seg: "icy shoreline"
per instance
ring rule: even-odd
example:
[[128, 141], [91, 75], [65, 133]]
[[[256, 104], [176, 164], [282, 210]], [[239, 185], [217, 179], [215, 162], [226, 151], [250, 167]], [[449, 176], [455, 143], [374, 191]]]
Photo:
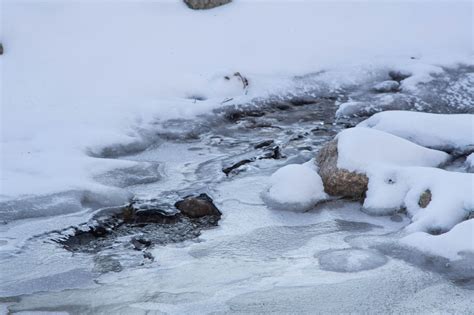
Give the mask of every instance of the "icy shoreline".
[[[304, 1], [239, 1], [208, 11], [193, 12], [180, 1], [131, 1], [5, 0], [2, 4], [0, 40], [5, 49], [0, 58], [2, 114], [0, 196], [0, 311], [29, 311], [83, 313], [259, 313], [263, 312], [470, 313], [474, 307], [471, 297], [474, 284], [473, 243], [469, 243], [473, 219], [460, 223], [472, 209], [472, 173], [474, 162], [469, 128], [474, 112], [474, 64], [472, 60], [472, 4], [468, 2]], [[106, 226], [111, 213], [126, 208], [132, 197], [139, 201], [153, 200], [172, 209], [175, 202], [203, 193], [211, 196], [222, 215], [220, 223], [187, 221], [160, 227], [158, 222], [128, 221], [129, 225]], [[313, 160], [317, 152], [340, 131], [341, 166], [366, 173], [372, 179], [364, 204], [326, 195]], [[69, 252], [62, 241], [94, 225], [100, 228], [71, 241]], [[418, 113], [389, 114], [387, 109], [449, 114], [463, 119]], [[375, 154], [360, 154], [356, 145], [370, 151]], [[392, 149], [384, 151], [383, 144], [392, 143]]]

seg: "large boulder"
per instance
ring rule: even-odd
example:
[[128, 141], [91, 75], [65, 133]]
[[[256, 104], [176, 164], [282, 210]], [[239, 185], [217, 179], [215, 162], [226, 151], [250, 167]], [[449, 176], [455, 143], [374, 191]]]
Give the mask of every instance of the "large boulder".
[[188, 7], [192, 9], [198, 10], [203, 9], [209, 9], [226, 4], [231, 2], [233, 0], [184, 0]]
[[328, 195], [347, 197], [360, 200], [363, 199], [368, 188], [368, 178], [366, 175], [350, 171], [337, 167], [338, 155], [338, 148], [337, 139], [334, 139], [321, 148], [316, 158], [316, 162], [318, 167], [318, 172], [322, 179], [325, 191]]

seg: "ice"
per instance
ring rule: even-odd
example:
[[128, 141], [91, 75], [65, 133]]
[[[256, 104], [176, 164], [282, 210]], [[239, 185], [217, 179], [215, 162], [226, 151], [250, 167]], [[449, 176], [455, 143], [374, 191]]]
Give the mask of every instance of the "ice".
[[[395, 239], [408, 221], [364, 214], [359, 204], [339, 199], [307, 208], [307, 212], [276, 211], [267, 206], [262, 197], [271, 173], [292, 161], [304, 162], [313, 157], [318, 147], [344, 125], [332, 123], [336, 105], [349, 101], [363, 104], [366, 114], [389, 108], [427, 110], [472, 111], [472, 4], [461, 2], [395, 2], [253, 1], [243, 0], [209, 11], [191, 11], [180, 1], [133, 1], [3, 0], [0, 39], [6, 51], [0, 58], [2, 102], [0, 196], [0, 236], [1, 303], [11, 304], [7, 312], [40, 312], [152, 314], [300, 312], [419, 313], [449, 312], [468, 313], [473, 309], [471, 294], [436, 272], [428, 272], [396, 258], [376, 268], [359, 272], [328, 272], [314, 259], [328, 250], [350, 251], [355, 262], [346, 268], [366, 267], [366, 257], [373, 257], [372, 245]], [[121, 246], [124, 240], [119, 240], [97, 256], [67, 252], [51, 240], [52, 235], [64, 235], [108, 208], [127, 203], [132, 196], [174, 202], [188, 193], [208, 192], [223, 214], [219, 226], [190, 241], [151, 249], [156, 261], [137, 266], [138, 251]], [[401, 190], [387, 191], [394, 204], [405, 205], [421, 231], [438, 227], [428, 218], [433, 218], [449, 229], [473, 208], [468, 193], [471, 178], [439, 170], [401, 167], [413, 163], [434, 166], [447, 155], [420, 149], [388, 139], [413, 153], [391, 159], [390, 173], [377, 173], [381, 181], [395, 177]], [[246, 171], [229, 178], [222, 173], [223, 165], [240, 157], [255, 154], [254, 142], [270, 139], [284, 143], [282, 150], [288, 159], [255, 161]], [[284, 173], [290, 179], [275, 197], [309, 202], [309, 190], [299, 195], [293, 189], [304, 181], [321, 197], [320, 182], [306, 166], [289, 166], [299, 170]], [[390, 70], [410, 72], [397, 93], [373, 93], [372, 86], [389, 79]], [[278, 108], [278, 114], [264, 111], [264, 118], [229, 120], [229, 107], [237, 112], [243, 105], [247, 108]], [[433, 192], [432, 204], [423, 210], [416, 206], [418, 194], [427, 187]], [[250, 81], [246, 89], [234, 74], [238, 71]], [[215, 127], [225, 119], [231, 126]], [[414, 190], [402, 199], [400, 191]]]
[[468, 253], [474, 254], [474, 219], [471, 219], [458, 224], [448, 232], [440, 235], [432, 235], [422, 232], [412, 233], [399, 241], [403, 244], [412, 247], [429, 254], [445, 257], [452, 260], [458, 260]]
[[270, 178], [270, 186], [266, 192], [264, 192], [265, 199], [269, 207], [282, 209], [303, 211], [309, 209], [318, 202], [327, 198], [322, 181], [317, 172], [306, 165], [291, 164], [277, 170]]
[[328, 271], [345, 272], [357, 272], [377, 268], [387, 263], [388, 259], [384, 255], [372, 250], [350, 249], [345, 249], [341, 250], [331, 250], [320, 254], [318, 258], [321, 268]]

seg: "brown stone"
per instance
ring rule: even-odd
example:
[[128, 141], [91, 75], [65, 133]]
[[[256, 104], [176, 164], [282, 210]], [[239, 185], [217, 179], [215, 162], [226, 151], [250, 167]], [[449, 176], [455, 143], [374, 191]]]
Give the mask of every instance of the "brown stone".
[[233, 0], [184, 0], [188, 7], [195, 10], [208, 9], [214, 8], [231, 2]]
[[426, 208], [429, 204], [431, 202], [432, 196], [431, 191], [429, 190], [425, 190], [420, 196], [418, 203], [418, 205], [422, 208]]
[[192, 196], [187, 197], [180, 201], [175, 204], [175, 207], [180, 210], [183, 215], [193, 218], [197, 218], [209, 215], [216, 215], [220, 217], [221, 213], [214, 204], [212, 200], [207, 194], [202, 194], [196, 197]]
[[325, 192], [330, 195], [346, 197], [357, 199], [365, 199], [365, 194], [368, 188], [368, 177], [364, 174], [353, 172], [343, 169], [337, 167], [338, 156], [337, 141], [338, 140], [334, 139], [321, 148], [316, 158], [316, 162], [319, 168], [318, 172], [322, 179]]

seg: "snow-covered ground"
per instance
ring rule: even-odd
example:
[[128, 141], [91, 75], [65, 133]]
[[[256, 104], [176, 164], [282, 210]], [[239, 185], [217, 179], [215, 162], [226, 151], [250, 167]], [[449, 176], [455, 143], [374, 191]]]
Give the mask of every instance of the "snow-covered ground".
[[[472, 53], [472, 8], [469, 2], [349, 2], [334, 3], [319, 1], [240, 1], [209, 11], [192, 11], [179, 1], [100, 2], [84, 1], [27, 1], [3, 0], [2, 5], [2, 42], [6, 51], [0, 59], [2, 75], [2, 150], [1, 199], [8, 200], [27, 195], [55, 193], [68, 190], [104, 190], [90, 178], [114, 167], [132, 166], [122, 161], [92, 158], [87, 154], [101, 152], [102, 147], [119, 144], [139, 147], [144, 138], [141, 130], [157, 119], [188, 118], [216, 107], [228, 97], [241, 97], [245, 99], [287, 89], [289, 77], [334, 68], [329, 84], [337, 86], [370, 74], [376, 67], [407, 66], [413, 71], [420, 70], [411, 80], [429, 80], [429, 73], [442, 71], [436, 63], [451, 65], [464, 60]], [[251, 78], [247, 97], [236, 78], [228, 82], [222, 78], [237, 71]], [[207, 101], [197, 102], [192, 97], [205, 97]], [[409, 60], [413, 56], [420, 60]]]
[[[104, 312], [144, 313], [153, 310], [173, 313], [200, 312], [328, 311], [465, 312], [473, 307], [469, 291], [454, 285], [441, 273], [432, 273], [377, 252], [377, 244], [401, 244], [408, 251], [416, 250], [469, 265], [473, 243], [472, 220], [460, 223], [474, 207], [472, 175], [435, 168], [450, 159], [448, 153], [465, 154], [473, 147], [474, 77], [472, 18], [473, 4], [468, 1], [265, 1], [235, 0], [230, 4], [208, 11], [192, 11], [180, 1], [133, 1], [1, 0], [0, 41], [5, 49], [0, 58], [1, 126], [0, 217], [0, 268], [1, 297], [24, 295], [13, 310], [66, 310], [73, 313]], [[156, 262], [138, 268], [136, 255], [118, 247], [103, 255], [129, 268], [120, 273], [96, 274], [90, 267], [99, 262], [85, 254], [72, 255], [50, 242], [47, 233], [88, 221], [99, 208], [124, 204], [132, 197], [174, 197], [209, 190], [223, 214], [219, 229], [205, 232], [198, 241], [153, 249]], [[352, 124], [361, 116], [388, 109], [397, 109], [466, 114], [442, 116], [401, 112], [379, 113], [339, 135], [342, 167], [369, 173], [372, 179], [363, 208], [353, 203], [324, 203], [309, 213], [281, 211], [281, 207], [307, 211], [312, 203], [327, 199], [312, 161], [315, 151], [346, 120]], [[250, 119], [225, 133], [211, 123], [226, 105], [267, 106], [266, 100], [283, 104], [293, 97], [311, 97], [319, 105], [330, 99], [330, 108], [315, 113], [313, 107], [266, 119], [278, 128], [252, 127]], [[273, 136], [288, 158], [281, 161], [258, 160], [244, 169], [244, 175], [226, 179], [219, 164], [247, 155], [236, 150]], [[418, 197], [428, 188], [434, 197], [427, 208], [419, 208]], [[472, 269], [456, 266], [461, 280], [470, 279]], [[339, 305], [333, 298], [342, 292], [351, 298]], [[463, 163], [466, 170], [474, 168], [472, 153]], [[406, 206], [409, 219], [391, 212]], [[367, 303], [360, 305], [359, 288], [365, 288]], [[236, 72], [250, 80], [245, 89]], [[440, 305], [440, 296], [450, 295], [450, 302]], [[336, 111], [342, 122], [326, 119]], [[450, 232], [434, 236], [424, 232], [435, 230]], [[378, 92], [390, 85], [397, 88], [391, 92]], [[398, 80], [390, 71], [406, 76]], [[392, 215], [380, 217], [364, 213]]]

